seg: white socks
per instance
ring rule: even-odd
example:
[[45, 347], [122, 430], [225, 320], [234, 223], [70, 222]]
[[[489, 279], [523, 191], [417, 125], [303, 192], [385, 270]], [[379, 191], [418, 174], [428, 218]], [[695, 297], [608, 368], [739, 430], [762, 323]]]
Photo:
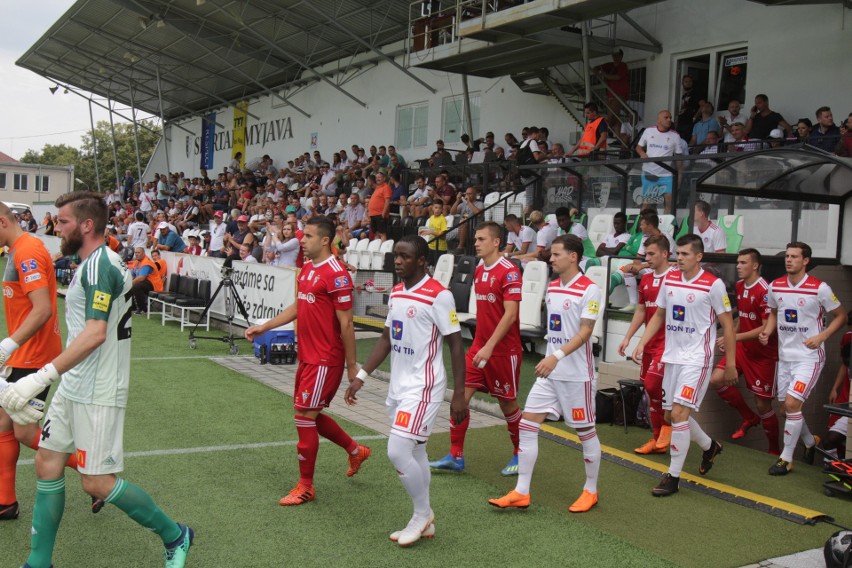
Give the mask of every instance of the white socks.
[[587, 478], [583, 489], [591, 493], [597, 493], [597, 484], [600, 466], [601, 456], [601, 446], [594, 427], [589, 430], [584, 432], [577, 432], [582, 444], [583, 455], [586, 477]]
[[518, 479], [515, 490], [519, 493], [525, 495], [530, 494], [530, 487], [533, 470], [538, 456], [538, 435], [541, 425], [521, 418], [519, 425]]
[[419, 444], [414, 440], [391, 434], [388, 441], [388, 455], [413, 503], [415, 516], [425, 518], [429, 516], [431, 510], [429, 496], [430, 475], [428, 462], [425, 458], [425, 444]]

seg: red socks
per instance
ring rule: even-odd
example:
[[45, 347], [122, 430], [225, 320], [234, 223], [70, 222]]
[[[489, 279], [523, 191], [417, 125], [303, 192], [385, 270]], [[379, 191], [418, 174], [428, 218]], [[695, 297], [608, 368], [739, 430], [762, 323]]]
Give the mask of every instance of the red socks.
[[298, 437], [297, 449], [298, 455], [300, 475], [300, 483], [307, 485], [312, 485], [319, 442], [316, 420], [303, 416], [295, 415], [294, 418], [297, 429]]
[[760, 415], [761, 423], [765, 434], [769, 443], [768, 451], [773, 454], [780, 455], [781, 449], [779, 445], [779, 420], [774, 410], [770, 410], [766, 414]]
[[[466, 434], [469, 424], [470, 419], [468, 415], [462, 423], [456, 424], [450, 419], [450, 435], [451, 445], [450, 454], [456, 459], [464, 457], [464, 445]], [[517, 436], [517, 425], [515, 425], [515, 436]], [[516, 449], [517, 447], [517, 440], [513, 439]]]
[[503, 414], [507, 423], [507, 427], [514, 449], [514, 454], [518, 454], [519, 442], [519, 426], [522, 416], [522, 412], [519, 407], [515, 412], [510, 415]]
[[20, 446], [12, 430], [5, 432], [0, 432], [0, 505], [10, 505], [17, 501], [15, 490], [17, 461], [19, 456]]
[[717, 391], [717, 392], [720, 397], [732, 407], [738, 411], [744, 421], [750, 421], [755, 422], [756, 415], [747, 404], [743, 398], [739, 390], [736, 387], [724, 386]]
[[339, 425], [335, 420], [330, 417], [320, 413], [317, 417], [315, 421], [318, 434], [331, 441], [346, 450], [350, 455], [357, 449], [358, 445]]

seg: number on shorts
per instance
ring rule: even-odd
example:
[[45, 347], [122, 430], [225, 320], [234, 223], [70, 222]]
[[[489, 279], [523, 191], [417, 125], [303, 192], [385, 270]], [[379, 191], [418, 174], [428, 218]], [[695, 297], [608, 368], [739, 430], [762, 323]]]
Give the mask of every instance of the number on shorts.
[[49, 418], [44, 424], [42, 430], [41, 436], [41, 440], [42, 442], [47, 440], [50, 436], [50, 427], [51, 421]]

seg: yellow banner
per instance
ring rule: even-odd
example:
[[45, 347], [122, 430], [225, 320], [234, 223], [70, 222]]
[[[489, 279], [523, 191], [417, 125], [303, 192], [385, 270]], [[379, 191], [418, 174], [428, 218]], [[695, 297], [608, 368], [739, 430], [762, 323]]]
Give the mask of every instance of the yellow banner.
[[232, 159], [238, 157], [241, 169], [245, 164], [245, 150], [247, 127], [247, 116], [248, 102], [244, 101], [237, 104], [234, 109], [233, 120], [232, 153]]

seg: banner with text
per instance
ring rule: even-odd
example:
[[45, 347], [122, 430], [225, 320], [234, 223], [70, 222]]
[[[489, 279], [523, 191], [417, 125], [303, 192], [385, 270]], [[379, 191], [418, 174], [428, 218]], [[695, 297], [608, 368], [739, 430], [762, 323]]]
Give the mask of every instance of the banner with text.
[[[233, 263], [233, 272], [231, 276], [235, 290], [245, 306], [251, 326], [262, 320], [271, 319], [296, 300], [296, 279], [297, 271], [292, 268], [271, 266], [238, 261]], [[215, 292], [222, 281], [221, 272], [224, 260], [221, 259], [165, 252], [161, 255], [166, 261], [169, 274], [177, 274], [211, 281], [211, 294]], [[227, 293], [224, 286], [215, 299], [211, 308], [211, 314], [221, 320], [226, 319], [225, 300]], [[247, 324], [236, 308], [234, 322], [241, 325]]]
[[216, 112], [207, 115], [202, 118], [201, 152], [200, 157], [200, 169], [212, 170], [214, 166], [214, 147], [216, 119]]
[[233, 113], [232, 159], [239, 153], [240, 155], [240, 169], [244, 166], [246, 157], [245, 153], [247, 124], [247, 116], [248, 102], [244, 101], [236, 104]]

